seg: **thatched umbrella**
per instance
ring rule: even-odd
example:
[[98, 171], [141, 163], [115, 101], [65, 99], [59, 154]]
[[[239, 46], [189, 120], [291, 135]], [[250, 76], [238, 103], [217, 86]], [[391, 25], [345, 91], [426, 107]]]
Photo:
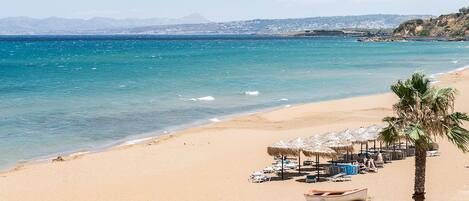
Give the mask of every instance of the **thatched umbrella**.
[[349, 159], [349, 153], [353, 153], [353, 144], [355, 141], [355, 136], [351, 133], [353, 133], [353, 131], [349, 129], [346, 129], [338, 134], [342, 140], [346, 141], [345, 142], [341, 142], [348, 148], [350, 148], [346, 150], [346, 161], [350, 160]]
[[372, 125], [372, 126], [367, 127], [366, 132], [367, 132], [367, 136], [369, 139], [369, 141], [372, 141], [378, 139], [379, 134], [381, 130], [381, 126], [376, 125]]
[[345, 153], [352, 152], [353, 150], [353, 146], [352, 141], [350, 141], [340, 134], [336, 133], [328, 133], [324, 135], [324, 140], [323, 144], [328, 147], [332, 149], [338, 153]]
[[373, 126], [369, 126], [366, 131], [367, 132], [367, 136], [369, 141], [373, 141], [373, 147], [375, 151], [376, 149], [376, 140], [378, 139], [380, 131], [381, 131], [381, 126], [375, 125], [371, 125]]
[[281, 176], [283, 180], [284, 178], [284, 160], [285, 156], [297, 156], [298, 154], [297, 150], [293, 148], [292, 147], [290, 144], [284, 141], [280, 141], [268, 147], [267, 148], [267, 152], [270, 156], [279, 157], [280, 155], [281, 159]]
[[285, 156], [292, 155], [296, 156], [298, 154], [296, 150], [287, 142], [283, 141], [278, 141], [280, 142], [275, 143], [267, 148], [267, 151], [270, 156]]
[[310, 157], [315, 156], [316, 158], [316, 162], [317, 178], [319, 181], [319, 157], [328, 158], [333, 158], [336, 156], [337, 152], [321, 143], [322, 142], [319, 142], [311, 144], [307, 147], [303, 148], [303, 150], [302, 151], [305, 156]]
[[298, 166], [299, 164], [298, 170], [300, 174], [301, 172], [301, 150], [305, 147], [307, 146], [307, 140], [306, 140], [303, 138], [297, 138], [295, 139], [288, 142], [288, 143], [293, 150], [297, 150], [296, 151], [298, 154]]
[[364, 153], [363, 152], [363, 144], [368, 142], [369, 137], [367, 135], [367, 131], [366, 133], [367, 128], [362, 127], [358, 129], [353, 131], [352, 134], [355, 138], [355, 142], [354, 143], [360, 144], [360, 154]]

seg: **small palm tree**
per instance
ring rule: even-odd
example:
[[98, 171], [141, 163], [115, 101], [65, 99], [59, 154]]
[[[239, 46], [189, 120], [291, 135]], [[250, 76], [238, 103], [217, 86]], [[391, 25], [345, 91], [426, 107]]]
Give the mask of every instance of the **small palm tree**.
[[398, 139], [403, 138], [414, 144], [416, 149], [415, 158], [415, 174], [414, 193], [412, 198], [416, 201], [423, 201], [425, 198], [425, 182], [426, 152], [437, 137], [442, 137], [447, 139], [464, 152], [469, 152], [469, 131], [462, 127], [464, 121], [469, 121], [469, 117], [466, 113], [454, 112], [455, 89], [451, 88], [439, 88], [430, 85], [430, 80], [422, 73], [414, 73], [411, 78], [404, 81], [400, 80], [391, 86], [391, 90], [399, 97], [399, 101], [393, 106], [396, 116], [390, 117], [386, 117], [382, 120], [388, 124], [380, 134], [381, 140], [388, 144], [394, 143]]

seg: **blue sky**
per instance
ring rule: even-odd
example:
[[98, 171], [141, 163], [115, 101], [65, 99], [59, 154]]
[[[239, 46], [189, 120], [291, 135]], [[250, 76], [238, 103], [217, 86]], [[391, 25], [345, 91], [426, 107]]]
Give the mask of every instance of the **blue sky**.
[[161, 17], [176, 18], [194, 13], [198, 13], [213, 21], [221, 21], [240, 20], [260, 18], [289, 18], [319, 16], [372, 14], [382, 13], [387, 14], [431, 14], [435, 15], [452, 12], [463, 6], [469, 6], [469, 2], [465, 0], [0, 0], [0, 18], [15, 16], [26, 16], [40, 18], [52, 16], [74, 18], [108, 17], [119, 18], [138, 18]]

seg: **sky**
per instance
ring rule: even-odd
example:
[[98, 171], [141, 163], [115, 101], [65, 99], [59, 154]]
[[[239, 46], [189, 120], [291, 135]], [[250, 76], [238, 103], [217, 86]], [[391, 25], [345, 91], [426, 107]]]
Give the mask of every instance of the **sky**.
[[119, 18], [177, 18], [195, 13], [200, 14], [209, 20], [218, 22], [225, 21], [256, 19], [291, 18], [322, 16], [375, 14], [429, 14], [436, 15], [454, 12], [461, 7], [469, 5], [468, 0], [0, 0], [0, 18], [23, 16], [38, 18], [54, 17], [79, 18], [106, 17]]

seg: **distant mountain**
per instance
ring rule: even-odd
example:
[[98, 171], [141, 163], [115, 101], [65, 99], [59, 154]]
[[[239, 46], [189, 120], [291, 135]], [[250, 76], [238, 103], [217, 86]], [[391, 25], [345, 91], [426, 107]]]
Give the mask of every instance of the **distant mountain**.
[[465, 8], [461, 8], [458, 13], [454, 13], [450, 14], [442, 15], [436, 18], [424, 19], [416, 19], [404, 22], [398, 28], [394, 30], [394, 35], [397, 37], [433, 37], [455, 39], [465, 39], [469, 38], [469, 7]]
[[395, 28], [401, 23], [408, 20], [420, 18], [426, 19], [432, 17], [428, 15], [371, 15], [349, 16], [318, 17], [289, 19], [260, 19], [243, 21], [223, 22], [216, 23], [210, 22], [198, 14], [188, 16], [177, 19], [127, 19], [119, 20], [107, 18], [93, 18], [88, 20], [76, 19], [50, 18], [40, 20], [22, 17], [18, 18], [8, 18], [0, 20], [0, 34], [279, 34], [310, 30], [324, 29], [328, 30], [349, 28], [362, 29], [382, 29]]
[[26, 17], [13, 17], [0, 19], [0, 34], [63, 34], [86, 33], [105, 33], [109, 30], [120, 29], [126, 29], [135, 27], [163, 25], [186, 24], [208, 23], [211, 22], [199, 14], [193, 14], [176, 19], [167, 18], [132, 19], [116, 19], [100, 17], [97, 17], [89, 19], [76, 19], [52, 17], [43, 19], [38, 19]]

